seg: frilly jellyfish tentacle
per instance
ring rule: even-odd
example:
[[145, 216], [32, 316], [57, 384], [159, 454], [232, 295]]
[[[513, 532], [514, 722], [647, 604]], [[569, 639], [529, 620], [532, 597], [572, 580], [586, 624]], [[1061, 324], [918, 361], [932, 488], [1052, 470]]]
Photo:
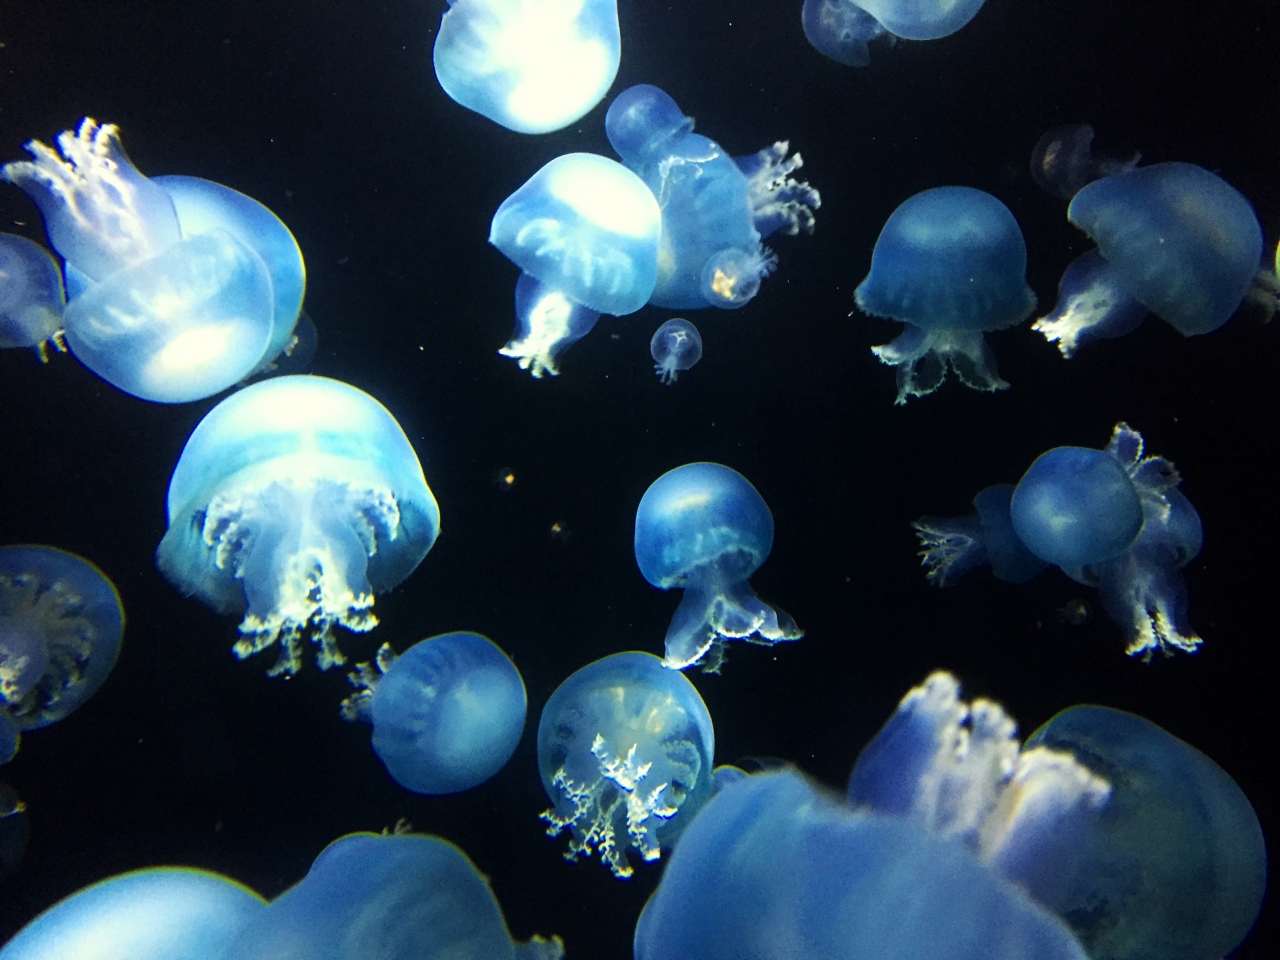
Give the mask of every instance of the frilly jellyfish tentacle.
[[948, 586], [972, 569], [989, 564], [996, 578], [1009, 583], [1025, 583], [1038, 574], [1049, 565], [1030, 552], [1018, 537], [1013, 527], [1010, 508], [1013, 490], [1012, 484], [988, 486], [974, 497], [975, 512], [962, 517], [952, 518], [924, 517], [912, 524], [921, 545], [919, 553], [929, 581], [937, 587]]
[[1076, 259], [1068, 266], [1059, 283], [1059, 299], [1052, 312], [1034, 322], [1031, 329], [1042, 334], [1046, 340], [1057, 345], [1064, 358], [1071, 358], [1079, 347], [1095, 341], [1118, 338], [1135, 330], [1149, 314], [1147, 308], [1129, 294], [1123, 280], [1113, 266], [1096, 250], [1091, 250]]
[[945, 380], [948, 367], [967, 386], [978, 391], [993, 392], [1008, 389], [1010, 384], [999, 377], [994, 354], [986, 342], [982, 331], [951, 328], [927, 329], [909, 324], [901, 335], [890, 343], [872, 348], [873, 354], [884, 364], [897, 367], [897, 394], [895, 405], [904, 405], [908, 398], [925, 396], [934, 392]]
[[497, 353], [517, 360], [520, 368], [529, 371], [535, 379], [546, 375], [555, 376], [559, 374], [558, 358], [568, 347], [588, 334], [594, 327], [600, 314], [575, 302], [559, 290], [552, 288], [526, 273], [522, 273], [515, 288], [516, 329], [511, 340]]
[[[1280, 308], [1280, 276], [1269, 267], [1263, 267], [1256, 274], [1252, 285], [1246, 295], [1246, 300], [1260, 308], [1263, 322], [1269, 322]], [[1277, 257], [1280, 261], [1280, 246], [1277, 250]]]
[[803, 160], [799, 152], [789, 157], [789, 141], [779, 141], [751, 155], [733, 159], [748, 180], [748, 199], [755, 228], [763, 240], [780, 230], [789, 235], [796, 235], [800, 232], [813, 233], [816, 221], [814, 211], [822, 205], [819, 192], [805, 181], [798, 181], [790, 175], [803, 166]]
[[65, 296], [61, 272], [56, 261], [49, 252], [39, 245], [21, 236], [0, 233], [0, 348], [33, 347], [42, 362], [47, 358], [47, 346], [60, 350], [66, 349], [62, 337]]

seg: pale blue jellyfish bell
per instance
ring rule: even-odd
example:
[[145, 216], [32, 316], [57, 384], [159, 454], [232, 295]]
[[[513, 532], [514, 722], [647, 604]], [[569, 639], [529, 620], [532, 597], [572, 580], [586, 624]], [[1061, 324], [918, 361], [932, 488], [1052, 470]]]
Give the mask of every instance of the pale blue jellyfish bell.
[[412, 446], [391, 414], [368, 394], [341, 382], [314, 376], [285, 376], [258, 382], [222, 400], [196, 427], [185, 446], [171, 478], [167, 500], [169, 527], [157, 550], [158, 569], [184, 594], [194, 595], [219, 612], [244, 614], [235, 651], [241, 659], [279, 642], [279, 658], [268, 673], [292, 675], [300, 667], [302, 636], [309, 631], [321, 669], [345, 662], [332, 631], [338, 624], [356, 631], [369, 631], [377, 622], [371, 610], [376, 595], [404, 581], [431, 548], [439, 531], [439, 511]]
[[865, 314], [904, 322], [906, 329], [895, 341], [872, 349], [882, 362], [897, 367], [897, 405], [911, 397], [929, 395], [943, 383], [949, 367], [964, 384], [976, 390], [993, 391], [1009, 387], [996, 372], [995, 358], [984, 339], [983, 332], [1004, 329], [1022, 322], [1035, 307], [1035, 296], [1025, 282], [1027, 255], [1022, 232], [1008, 208], [992, 195], [969, 187], [938, 187], [914, 195], [895, 209], [882, 229], [872, 254], [871, 271], [855, 291], [856, 304]]
[[1135, 167], [1142, 157], [1138, 153], [1124, 162], [1109, 156], [1095, 153], [1092, 146], [1095, 135], [1094, 127], [1087, 124], [1069, 124], [1052, 128], [1042, 136], [1033, 149], [1030, 164], [1032, 179], [1045, 191], [1064, 200], [1070, 200], [1085, 186], [1100, 178], [1122, 173]]
[[669, 385], [675, 382], [679, 373], [691, 369], [702, 357], [702, 340], [695, 325], [682, 318], [673, 318], [660, 325], [651, 339], [650, 351], [655, 364], [655, 371], [663, 383]]
[[789, 145], [783, 140], [750, 156], [732, 158], [716, 142], [692, 132], [693, 120], [682, 113], [673, 99], [658, 87], [641, 83], [621, 92], [610, 105], [605, 120], [607, 138], [626, 165], [644, 180], [661, 206], [662, 232], [652, 304], [670, 309], [741, 308], [757, 294], [762, 280], [773, 271], [777, 258], [760, 242], [775, 232], [812, 232], [820, 197], [817, 191], [790, 175], [803, 164], [799, 154], [788, 157]]
[[912, 524], [921, 545], [920, 555], [930, 582], [939, 587], [950, 585], [966, 573], [983, 566], [990, 566], [997, 579], [1011, 583], [1026, 583], [1050, 564], [1029, 551], [1019, 538], [1012, 525], [1010, 505], [1014, 487], [1004, 483], [986, 488], [973, 497], [974, 513], [954, 518], [923, 517]]
[[986, 0], [857, 0], [857, 4], [882, 24], [887, 31], [898, 37], [913, 40], [930, 40], [943, 38], [956, 32], [974, 18]]
[[592, 154], [566, 154], [549, 162], [501, 204], [492, 221], [489, 241], [522, 270], [515, 293], [517, 321], [514, 338], [498, 352], [515, 359], [535, 377], [558, 374], [558, 356], [569, 345], [587, 334], [601, 314], [625, 315], [640, 309], [652, 295], [656, 276], [661, 214], [654, 196], [637, 176], [617, 162]]
[[691, 463], [671, 470], [649, 485], [637, 509], [634, 542], [637, 563], [646, 580], [659, 589], [682, 589], [685, 593], [667, 631], [664, 663], [677, 670], [700, 663], [710, 673], [719, 670], [727, 641], [741, 639], [763, 645], [798, 639], [804, 634], [788, 614], [761, 601], [746, 581], [769, 555], [773, 538], [773, 516], [763, 498], [747, 479], [731, 468], [715, 463]]
[[579, 119], [601, 101], [616, 76], [620, 60], [620, 35], [616, 0], [449, 0], [450, 7], [443, 15], [433, 54], [435, 73], [443, 89], [454, 101], [516, 132], [535, 134], [559, 130]]
[[61, 337], [65, 299], [62, 277], [57, 262], [46, 249], [23, 237], [10, 234], [0, 234], [0, 348], [28, 347], [35, 349], [42, 359], [50, 342], [58, 349], [63, 349]]
[[831, 59], [849, 66], [861, 67], [870, 64], [869, 42], [886, 33], [884, 26], [852, 0], [805, 0], [802, 10], [802, 25], [806, 38], [815, 49]]
[[646, 861], [656, 860], [673, 842], [713, 792], [714, 733], [710, 715], [698, 692], [682, 673], [667, 668], [660, 659], [648, 653], [630, 652], [611, 655], [581, 668], [560, 685], [544, 707], [538, 728], [537, 753], [542, 783], [554, 806], [543, 814], [550, 836], [567, 829], [571, 834], [567, 860], [597, 853], [618, 878], [628, 878], [633, 872], [626, 855], [630, 846]]
[[507, 655], [486, 637], [470, 632], [453, 632], [421, 641], [397, 657], [387, 644], [379, 649], [375, 665], [361, 664], [349, 678], [359, 691], [343, 703], [342, 714], [348, 720], [363, 719], [373, 724], [372, 747], [398, 784], [417, 793], [435, 795], [461, 792], [481, 784], [498, 772], [514, 753], [524, 727], [527, 703], [524, 685], [518, 671]]

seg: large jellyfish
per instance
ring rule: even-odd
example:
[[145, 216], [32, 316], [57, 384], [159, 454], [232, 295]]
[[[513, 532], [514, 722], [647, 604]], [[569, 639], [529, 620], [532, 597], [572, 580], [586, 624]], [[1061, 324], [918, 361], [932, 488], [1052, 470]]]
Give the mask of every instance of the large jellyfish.
[[806, 38], [814, 48], [827, 57], [849, 66], [867, 66], [870, 61], [868, 42], [886, 33], [884, 26], [869, 13], [852, 0], [805, 0], [802, 9], [802, 25]]
[[707, 462], [687, 464], [667, 472], [650, 485], [637, 508], [634, 541], [636, 560], [645, 579], [660, 589], [682, 588], [685, 593], [668, 629], [665, 642], [665, 665], [679, 670], [701, 662], [705, 671], [716, 672], [723, 661], [725, 642], [739, 638], [763, 645], [798, 639], [804, 634], [788, 614], [761, 601], [746, 581], [769, 555], [773, 538], [773, 517], [762, 496], [745, 477], [728, 467]]
[[62, 349], [61, 336], [65, 296], [61, 274], [56, 261], [49, 252], [39, 245], [20, 236], [0, 233], [0, 348], [23, 347], [35, 348], [43, 360], [48, 343], [53, 343], [56, 349]]
[[224, 954], [212, 954], [242, 960], [480, 960], [558, 960], [564, 955], [560, 939], [535, 937], [523, 944], [512, 941], [499, 905], [487, 881], [462, 850], [440, 837], [408, 833], [385, 834], [355, 833], [334, 841], [317, 857], [304, 879], [280, 895], [250, 921]]
[[1007, 207], [992, 195], [969, 187], [940, 187], [924, 191], [907, 199], [893, 212], [882, 229], [872, 254], [871, 271], [856, 290], [856, 303], [864, 313], [905, 322], [906, 330], [890, 344], [872, 348], [883, 363], [897, 367], [897, 405], [911, 397], [929, 395], [945, 381], [948, 365], [965, 385], [977, 390], [994, 391], [1009, 387], [997, 374], [995, 359], [982, 334], [1020, 324], [1035, 307], [1035, 296], [1025, 282], [1027, 254], [1021, 230]]
[[560, 685], [544, 707], [538, 728], [537, 753], [542, 783], [554, 806], [543, 814], [550, 836], [567, 829], [572, 833], [566, 859], [597, 853], [619, 879], [632, 876], [625, 849], [633, 846], [647, 862], [659, 858], [663, 845], [670, 846], [713, 792], [714, 732], [709, 712], [694, 686], [679, 672], [667, 668], [657, 657], [639, 651], [611, 655], [581, 668]]
[[450, 8], [444, 13], [433, 52], [435, 72], [443, 89], [455, 101], [516, 132], [537, 134], [558, 130], [579, 119], [600, 102], [616, 76], [620, 60], [620, 35], [616, 0], [449, 0]]
[[1095, 135], [1094, 127], [1087, 124], [1067, 124], [1050, 129], [1037, 142], [1032, 152], [1030, 170], [1033, 180], [1043, 189], [1060, 199], [1069, 200], [1085, 186], [1098, 179], [1127, 171], [1135, 167], [1141, 158], [1139, 153], [1124, 161], [1104, 155], [1095, 155], [1092, 145]]
[[635, 312], [648, 301], [654, 289], [662, 215], [646, 184], [619, 163], [597, 155], [576, 152], [553, 159], [503, 202], [493, 217], [489, 241], [523, 270], [515, 290], [517, 324], [512, 340], [498, 352], [515, 359], [536, 378], [558, 374], [558, 357], [566, 347], [589, 333], [601, 313], [623, 315]]
[[803, 164], [799, 154], [788, 157], [789, 144], [783, 140], [750, 156], [733, 158], [709, 138], [692, 133], [694, 120], [682, 114], [674, 100], [658, 87], [642, 84], [628, 88], [614, 99], [606, 115], [606, 136], [625, 164], [646, 182], [661, 208], [662, 229], [656, 283], [650, 303], [668, 309], [693, 309], [711, 306], [740, 309], [757, 294], [761, 282], [774, 268], [777, 258], [760, 242], [775, 232], [812, 232], [819, 192], [790, 175]]
[[363, 719], [373, 724], [372, 747], [397, 783], [409, 790], [431, 795], [461, 792], [485, 782], [505, 765], [517, 747], [524, 726], [528, 701], [520, 674], [506, 654], [486, 637], [470, 632], [456, 632], [425, 639], [398, 656], [385, 643], [378, 651], [375, 665], [360, 664], [349, 678], [359, 691], [343, 703], [342, 714], [348, 720]]
[[304, 265], [296, 243], [286, 227], [267, 208], [227, 187], [193, 177], [142, 177], [125, 153], [116, 126], [85, 118], [76, 131], [65, 131], [57, 138], [58, 152], [37, 140], [26, 145], [34, 160], [8, 163], [0, 174], [26, 191], [41, 209], [52, 245], [64, 259], [69, 300], [64, 315], [67, 345], [79, 360], [113, 385], [143, 399], [169, 403], [190, 401], [216, 394], [270, 361], [290, 342], [303, 297]]
[[670, 385], [676, 381], [678, 373], [690, 369], [702, 358], [702, 341], [696, 326], [684, 318], [673, 318], [660, 325], [651, 339], [650, 352], [655, 364], [655, 370], [663, 384]]
[[336, 624], [357, 631], [369, 631], [377, 622], [371, 610], [376, 595], [404, 581], [431, 548], [439, 531], [439, 512], [413, 448], [392, 415], [368, 394], [341, 382], [314, 376], [285, 376], [256, 383], [221, 401], [196, 427], [185, 446], [170, 481], [167, 502], [169, 527], [157, 550], [158, 569], [184, 594], [194, 595], [219, 612], [244, 614], [235, 653], [240, 659], [279, 643], [279, 656], [269, 675], [292, 674], [300, 667], [302, 634], [309, 629], [321, 670], [345, 662], [332, 631]]
[[1069, 266], [1060, 283], [1058, 302], [1053, 312], [1032, 324], [1068, 358], [1084, 343], [1123, 335], [1136, 327], [1149, 310], [1187, 336], [1209, 333], [1226, 323], [1248, 295], [1266, 302], [1274, 296], [1269, 282], [1260, 294], [1254, 294], [1263, 247], [1262, 231], [1252, 206], [1239, 192], [1215, 174], [1189, 163], [1161, 163], [1098, 179], [1079, 190], [1068, 208], [1068, 218], [1097, 244], [1097, 253], [1087, 253]]
[[63, 719], [87, 701], [105, 681], [117, 659], [124, 628], [124, 610], [114, 585], [98, 568], [82, 557], [48, 546], [11, 546], [0, 548], [0, 761], [18, 746], [17, 732], [36, 729]]

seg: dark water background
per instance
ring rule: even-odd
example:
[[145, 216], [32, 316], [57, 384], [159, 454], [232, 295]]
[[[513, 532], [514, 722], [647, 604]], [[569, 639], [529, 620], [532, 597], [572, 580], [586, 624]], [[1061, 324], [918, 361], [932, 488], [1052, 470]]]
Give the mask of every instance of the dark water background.
[[[704, 337], [704, 360], [669, 390], [652, 373], [647, 340], [669, 310], [608, 319], [566, 355], [561, 378], [537, 383], [495, 352], [510, 334], [515, 269], [484, 241], [496, 205], [548, 159], [571, 150], [608, 151], [601, 105], [569, 129], [536, 138], [510, 133], [449, 101], [434, 79], [429, 53], [445, 2], [4, 0], [0, 8], [0, 161], [90, 115], [120, 125], [127, 150], [144, 174], [191, 174], [227, 184], [271, 206], [294, 231], [308, 262], [307, 308], [321, 334], [313, 372], [352, 382], [386, 404], [414, 443], [442, 510], [443, 535], [414, 576], [375, 605], [381, 627], [343, 642], [355, 659], [456, 628], [485, 632], [513, 656], [529, 686], [530, 718], [518, 754], [495, 779], [457, 798], [419, 798], [396, 787], [369, 748], [369, 728], [341, 722], [336, 705], [349, 690], [340, 671], [268, 681], [271, 655], [240, 664], [229, 654], [236, 624], [178, 596], [153, 569], [169, 474], [189, 432], [217, 400], [161, 407], [120, 394], [66, 356], [41, 367], [27, 350], [0, 354], [0, 543], [48, 543], [91, 557], [119, 586], [129, 619], [117, 669], [95, 699], [64, 723], [30, 734], [3, 776], [28, 803], [32, 840], [19, 872], [0, 887], [0, 941], [65, 894], [119, 871], [171, 862], [222, 870], [270, 897], [297, 881], [324, 844], [351, 830], [381, 830], [402, 818], [460, 844], [491, 879], [514, 934], [560, 933], [572, 960], [621, 960], [660, 865], [619, 883], [595, 862], [568, 865], [541, 831], [533, 736], [542, 703], [571, 671], [612, 651], [660, 648], [677, 597], [652, 590], [637, 572], [630, 544], [635, 505], [652, 479], [687, 460], [720, 460], [750, 477], [776, 515], [774, 554], [752, 582], [808, 630], [794, 646], [733, 649], [722, 677], [692, 676], [716, 721], [718, 762], [783, 757], [835, 786], [904, 692], [937, 666], [956, 671], [970, 694], [998, 698], [1029, 732], [1065, 705], [1094, 701], [1143, 714], [1212, 756], [1243, 786], [1275, 843], [1279, 776], [1275, 743], [1280, 328], [1243, 315], [1215, 334], [1187, 341], [1159, 322], [1066, 361], [1026, 327], [990, 337], [1011, 390], [992, 397], [955, 386], [895, 409], [893, 374], [868, 352], [898, 329], [849, 312], [880, 226], [899, 201], [926, 187], [960, 183], [989, 190], [1011, 207], [1028, 238], [1030, 283], [1047, 311], [1062, 270], [1087, 244], [1026, 172], [1031, 145], [1051, 125], [1091, 121], [1104, 148], [1200, 164], [1222, 175], [1254, 202], [1272, 250], [1280, 232], [1280, 9], [1273, 1], [991, 0], [971, 24], [947, 40], [876, 48], [872, 67], [854, 71], [820, 57], [802, 37], [799, 0], [620, 1], [624, 57], [614, 92], [639, 81], [657, 83], [733, 154], [789, 137], [824, 199], [815, 236], [777, 241], [782, 266], [746, 310], [692, 314]], [[1179, 465], [1205, 528], [1205, 549], [1186, 571], [1202, 653], [1145, 664], [1125, 658], [1120, 631], [1101, 614], [1079, 628], [1059, 624], [1054, 609], [1086, 592], [1056, 572], [1016, 588], [979, 573], [944, 593], [926, 586], [908, 523], [921, 514], [960, 514], [980, 487], [1015, 480], [1040, 451], [1060, 444], [1102, 445], [1122, 418]], [[44, 239], [35, 207], [12, 187], [0, 187], [0, 229]], [[1241, 958], [1277, 957], [1277, 912], [1270, 905]], [[510, 492], [490, 482], [501, 466], [517, 476]]]

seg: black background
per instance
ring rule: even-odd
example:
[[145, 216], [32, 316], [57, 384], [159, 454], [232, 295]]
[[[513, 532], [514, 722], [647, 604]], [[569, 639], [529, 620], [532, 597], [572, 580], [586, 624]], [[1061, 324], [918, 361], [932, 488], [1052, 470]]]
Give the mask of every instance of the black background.
[[[396, 787], [369, 748], [369, 729], [338, 718], [345, 677], [308, 667], [290, 682], [265, 678], [272, 654], [241, 664], [230, 655], [236, 624], [178, 596], [153, 569], [169, 474], [191, 429], [216, 401], [155, 406], [115, 391], [65, 355], [42, 367], [28, 350], [0, 354], [0, 543], [49, 543], [90, 557], [115, 580], [129, 619], [119, 665], [95, 699], [65, 722], [30, 734], [3, 776], [28, 803], [32, 841], [19, 871], [0, 887], [0, 940], [76, 888], [126, 869], [173, 862], [222, 870], [270, 897], [298, 880], [325, 844], [348, 831], [388, 828], [400, 818], [459, 843], [491, 879], [515, 936], [559, 932], [572, 960], [629, 958], [633, 924], [661, 866], [620, 883], [596, 862], [565, 864], [563, 840], [542, 836], [533, 738], [540, 708], [559, 681], [592, 659], [627, 648], [657, 651], [678, 597], [651, 589], [637, 571], [630, 546], [635, 506], [650, 481], [688, 460], [719, 460], [745, 473], [773, 508], [775, 549], [752, 583], [808, 630], [802, 642], [770, 649], [733, 647], [722, 677], [692, 676], [716, 721], [718, 762], [784, 757], [835, 786], [904, 692], [937, 666], [956, 671], [969, 694], [998, 698], [1029, 732], [1065, 705], [1094, 701], [1141, 713], [1208, 753], [1243, 786], [1273, 840], [1277, 824], [1276, 671], [1278, 325], [1244, 314], [1213, 334], [1188, 341], [1156, 321], [1123, 340], [1091, 346], [1069, 362], [1025, 326], [989, 337], [1011, 390], [987, 396], [948, 383], [935, 395], [894, 408], [894, 374], [869, 353], [899, 328], [850, 312], [880, 226], [898, 202], [926, 187], [958, 183], [990, 190], [1012, 209], [1028, 238], [1030, 283], [1047, 311], [1062, 270], [1087, 244], [1026, 173], [1031, 145], [1051, 125], [1090, 121], [1104, 150], [1198, 163], [1221, 174], [1254, 202], [1272, 250], [1280, 232], [1279, 13], [1274, 2], [994, 0], [950, 39], [875, 47], [870, 68], [848, 69], [812, 51], [800, 30], [800, 0], [619, 0], [624, 54], [614, 93], [635, 82], [657, 83], [733, 154], [789, 137], [823, 198], [816, 235], [776, 242], [782, 265], [746, 310], [691, 314], [704, 339], [704, 360], [669, 389], [657, 382], [646, 345], [668, 310], [607, 319], [565, 356], [559, 379], [535, 381], [495, 352], [510, 335], [515, 268], [484, 241], [495, 207], [549, 158], [575, 150], [611, 154], [602, 129], [607, 100], [571, 128], [538, 138], [511, 133], [449, 101], [434, 79], [429, 53], [445, 2], [6, 0], [0, 14], [0, 162], [88, 116], [119, 124], [132, 159], [144, 174], [191, 174], [227, 184], [271, 206], [294, 231], [308, 262], [307, 308], [321, 334], [313, 371], [358, 385], [390, 408], [416, 447], [443, 514], [441, 539], [409, 581], [377, 601], [378, 629], [342, 640], [355, 659], [456, 628], [485, 632], [514, 657], [529, 687], [530, 719], [515, 759], [493, 780], [462, 796], [424, 799]], [[1184, 491], [1204, 518], [1205, 549], [1186, 571], [1202, 652], [1146, 664], [1125, 658], [1120, 630], [1100, 613], [1081, 628], [1059, 624], [1054, 609], [1087, 592], [1054, 571], [1018, 588], [979, 572], [943, 593], [925, 584], [908, 523], [921, 514], [960, 514], [980, 487], [1015, 480], [1040, 451], [1060, 444], [1102, 445], [1122, 418], [1183, 469]], [[0, 228], [43, 240], [38, 213], [17, 188], [0, 187]], [[1276, 911], [1269, 909], [1239, 957], [1276, 956]], [[517, 477], [509, 492], [492, 483], [501, 466]]]

